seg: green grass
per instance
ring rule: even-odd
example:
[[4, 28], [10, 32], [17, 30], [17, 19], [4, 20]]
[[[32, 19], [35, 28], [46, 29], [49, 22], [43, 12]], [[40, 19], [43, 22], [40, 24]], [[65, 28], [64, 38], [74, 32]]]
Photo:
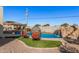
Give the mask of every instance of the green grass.
[[23, 37], [19, 38], [19, 40], [23, 41], [26, 45], [37, 48], [46, 48], [59, 47], [61, 44], [61, 42], [59, 41], [45, 40], [33, 40], [30, 38], [21, 38]]

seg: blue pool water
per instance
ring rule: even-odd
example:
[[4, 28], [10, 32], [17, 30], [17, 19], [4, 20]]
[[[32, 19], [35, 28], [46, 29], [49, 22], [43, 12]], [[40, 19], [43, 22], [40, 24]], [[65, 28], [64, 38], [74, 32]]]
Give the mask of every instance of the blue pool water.
[[50, 34], [42, 33], [41, 36], [43, 38], [60, 38], [60, 36], [55, 34]]
[[[53, 34], [42, 33], [41, 36], [41, 38], [61, 38], [59, 35]], [[30, 35], [32, 35], [32, 33], [27, 33]]]
[[[61, 36], [55, 34], [51, 34], [43, 33], [41, 34], [41, 38], [61, 38]], [[27, 34], [31, 36], [33, 34], [30, 32]], [[19, 32], [14, 33], [17, 35], [21, 33]]]

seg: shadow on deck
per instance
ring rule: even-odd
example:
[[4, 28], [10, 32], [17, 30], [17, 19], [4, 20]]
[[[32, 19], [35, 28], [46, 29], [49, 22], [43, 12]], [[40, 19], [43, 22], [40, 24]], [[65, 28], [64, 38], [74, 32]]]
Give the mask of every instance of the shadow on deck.
[[16, 39], [14, 38], [0, 38], [0, 47]]

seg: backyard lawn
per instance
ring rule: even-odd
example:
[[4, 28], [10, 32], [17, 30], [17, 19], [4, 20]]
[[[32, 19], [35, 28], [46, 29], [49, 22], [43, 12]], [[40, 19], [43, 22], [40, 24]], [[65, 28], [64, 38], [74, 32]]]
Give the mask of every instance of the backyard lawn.
[[20, 37], [19, 40], [23, 41], [26, 45], [37, 48], [48, 48], [59, 47], [61, 44], [61, 42], [59, 41], [45, 40], [33, 40], [30, 38], [26, 38]]

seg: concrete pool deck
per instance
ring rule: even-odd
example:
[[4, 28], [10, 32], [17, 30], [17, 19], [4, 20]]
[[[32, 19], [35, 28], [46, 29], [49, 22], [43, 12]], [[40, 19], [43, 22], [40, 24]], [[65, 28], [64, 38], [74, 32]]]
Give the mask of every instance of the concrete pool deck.
[[56, 40], [54, 41], [58, 40], [56, 41], [62, 41], [63, 38], [41, 38], [41, 40]]

